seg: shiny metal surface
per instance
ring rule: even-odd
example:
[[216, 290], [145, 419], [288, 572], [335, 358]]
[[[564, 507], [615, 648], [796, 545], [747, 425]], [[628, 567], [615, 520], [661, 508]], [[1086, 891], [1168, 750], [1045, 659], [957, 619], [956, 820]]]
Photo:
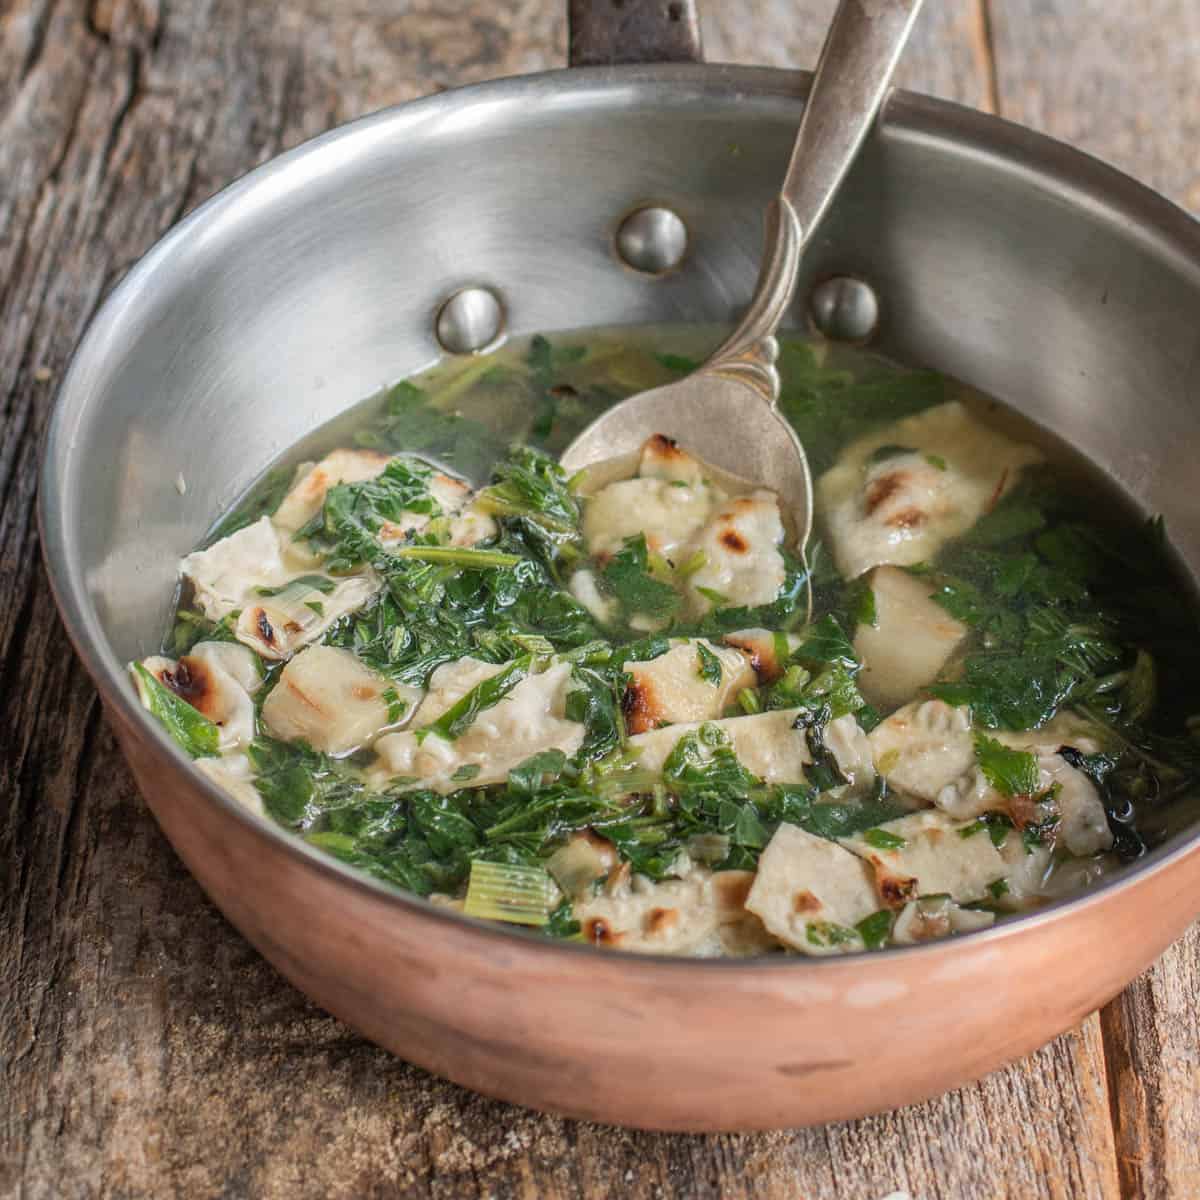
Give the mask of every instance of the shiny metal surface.
[[[763, 1128], [835, 1119], [909, 1102], [977, 1076], [1041, 1044], [1111, 997], [1185, 928], [1198, 909], [1200, 863], [1195, 832], [1184, 831], [1113, 881], [1081, 897], [959, 940], [841, 960], [675, 961], [566, 947], [456, 917], [371, 882], [242, 809], [207, 782], [135, 701], [121, 664], [154, 648], [169, 608], [177, 560], [278, 453], [385, 382], [423, 366], [438, 354], [429, 303], [471, 284], [503, 289], [511, 333], [654, 321], [731, 321], [754, 282], [763, 210], [785, 168], [807, 81], [802, 74], [722, 67], [671, 66], [547, 74], [442, 94], [336, 130], [250, 174], [186, 219], [136, 267], [104, 304], [65, 377], [47, 443], [40, 503], [45, 556], [65, 624], [100, 692], [147, 800], [174, 846], [228, 918], [291, 980], [350, 1024], [408, 1059], [493, 1095], [597, 1119], [665, 1129]], [[1188, 575], [1200, 573], [1200, 498], [1193, 465], [1200, 436], [1200, 235], [1196, 222], [1144, 187], [1070, 148], [973, 111], [896, 93], [800, 267], [801, 294], [835, 274], [868, 279], [885, 300], [875, 346], [904, 360], [957, 374], [1066, 438], [1110, 475], [1145, 512], [1160, 512]], [[654, 280], [621, 269], [611, 254], [611, 220], [653, 195], [686, 219], [692, 246], [682, 270]]]
[[615, 247], [622, 260], [633, 269], [652, 275], [660, 275], [679, 266], [686, 254], [688, 242], [687, 229], [681, 218], [671, 209], [658, 206], [648, 206], [637, 210], [625, 217], [618, 228], [614, 241]]
[[[826, 38], [779, 194], [768, 206], [763, 260], [750, 304], [731, 334], [696, 371], [683, 379], [630, 398], [600, 416], [572, 442], [561, 457], [569, 473], [629, 455], [649, 437], [661, 433], [680, 441], [691, 453], [741, 479], [769, 489], [778, 495], [791, 542], [803, 553], [812, 528], [812, 480], [804, 451], [790, 424], [775, 412], [780, 390], [775, 336], [795, 294], [803, 248], [815, 233], [875, 120], [923, 0], [841, 0]], [[731, 426], [740, 429], [737, 440], [727, 436]]]
[[810, 313], [816, 329], [829, 340], [856, 343], [863, 343], [870, 339], [878, 326], [880, 314], [878, 297], [867, 282], [848, 276], [837, 276], [820, 282], [812, 291], [809, 302]]
[[451, 354], [465, 354], [482, 351], [496, 341], [503, 329], [504, 311], [500, 300], [493, 291], [482, 287], [466, 287], [454, 293], [439, 309], [435, 321], [436, 336], [441, 347]]

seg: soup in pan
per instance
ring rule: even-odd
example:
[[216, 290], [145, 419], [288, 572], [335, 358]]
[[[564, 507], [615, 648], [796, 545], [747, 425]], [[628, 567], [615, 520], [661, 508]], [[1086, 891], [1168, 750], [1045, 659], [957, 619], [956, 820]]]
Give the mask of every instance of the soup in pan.
[[632, 460], [567, 479], [555, 456], [604, 407], [689, 369], [707, 339], [702, 331], [664, 329], [537, 338], [403, 382], [313, 437], [182, 561], [180, 605], [162, 652], [130, 667], [142, 700], [208, 777], [244, 805], [379, 880], [472, 915], [623, 950], [694, 955], [845, 954], [977, 930], [1101, 880], [1187, 819], [1200, 761], [1189, 704], [1197, 647], [1195, 610], [1167, 553], [1161, 522], [1140, 523], [1077, 455], [994, 403], [945, 378], [793, 337], [782, 341], [782, 409], [805, 443], [816, 482], [815, 535], [802, 557], [772, 492], [725, 478], [668, 438], [652, 438]]

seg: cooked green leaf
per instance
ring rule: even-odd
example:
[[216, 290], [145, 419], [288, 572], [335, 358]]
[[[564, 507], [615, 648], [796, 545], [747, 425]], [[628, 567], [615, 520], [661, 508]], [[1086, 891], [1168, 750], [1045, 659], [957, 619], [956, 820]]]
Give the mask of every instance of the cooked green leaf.
[[191, 705], [162, 684], [153, 674], [140, 663], [132, 663], [131, 667], [141, 703], [164, 727], [174, 740], [193, 758], [213, 756], [218, 754], [219, 728]]
[[656, 619], [664, 619], [673, 616], [680, 606], [682, 596], [669, 585], [653, 577], [648, 570], [648, 552], [644, 535], [639, 534], [625, 540], [622, 547], [603, 568], [600, 577], [606, 590], [616, 598], [627, 615], [641, 615]]
[[528, 676], [532, 660], [527, 657], [512, 662], [504, 670], [483, 680], [472, 688], [436, 720], [417, 731], [419, 738], [435, 735], [448, 741], [455, 740], [472, 725], [480, 712], [495, 705]]
[[1011, 748], [979, 732], [974, 735], [975, 754], [981, 770], [990, 784], [1005, 797], [1029, 796], [1037, 790], [1039, 777], [1036, 755]]
[[698, 659], [698, 674], [701, 679], [715, 687], [719, 687], [723, 678], [723, 672], [721, 661], [705, 643], [701, 641], [696, 644]]

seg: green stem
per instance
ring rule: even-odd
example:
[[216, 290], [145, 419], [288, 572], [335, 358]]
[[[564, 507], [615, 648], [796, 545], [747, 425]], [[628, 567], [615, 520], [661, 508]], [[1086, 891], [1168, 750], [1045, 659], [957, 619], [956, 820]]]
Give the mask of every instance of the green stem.
[[514, 566], [523, 561], [519, 555], [497, 551], [445, 546], [430, 546], [412, 545], [399, 547], [388, 551], [390, 557], [404, 559], [454, 565], [470, 568], [500, 568]]

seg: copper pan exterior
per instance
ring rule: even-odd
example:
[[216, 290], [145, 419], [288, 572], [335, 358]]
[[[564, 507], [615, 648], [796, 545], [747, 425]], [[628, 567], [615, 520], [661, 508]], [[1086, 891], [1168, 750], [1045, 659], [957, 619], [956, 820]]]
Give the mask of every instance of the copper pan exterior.
[[[668, 1130], [763, 1129], [832, 1120], [906, 1104], [962, 1083], [1036, 1047], [1109, 999], [1177, 937], [1200, 909], [1200, 853], [1186, 830], [1116, 880], [1078, 899], [952, 942], [835, 960], [698, 961], [651, 959], [550, 942], [462, 919], [358, 877], [220, 795], [137, 706], [121, 664], [151, 650], [166, 619], [176, 560], [276, 454], [377, 386], [433, 358], [432, 317], [440, 300], [466, 282], [496, 287], [513, 333], [621, 322], [729, 319], [752, 287], [762, 204], [782, 169], [807, 81], [794, 73], [675, 65], [580, 71], [488, 84], [385, 112], [328, 135], [256, 171], [189, 217], [139, 264], [103, 307], [66, 376], [47, 446], [40, 511], [47, 563], [66, 626], [98, 687], [146, 799], [173, 845], [220, 909], [287, 978], [354, 1028], [409, 1060], [491, 1096], [601, 1121]], [[951, 372], [1004, 399], [1083, 449], [1143, 510], [1163, 512], [1183, 569], [1194, 580], [1200, 561], [1200, 496], [1193, 482], [1200, 418], [1194, 383], [1200, 355], [1200, 233], [1180, 210], [1114, 171], [1046, 139], [956, 107], [902, 94], [894, 99], [805, 265], [807, 283], [844, 271], [872, 280], [884, 305], [879, 348]], [[610, 242], [619, 217], [647, 199], [673, 206], [688, 223], [693, 248], [679, 273], [651, 282], [618, 266]]]

